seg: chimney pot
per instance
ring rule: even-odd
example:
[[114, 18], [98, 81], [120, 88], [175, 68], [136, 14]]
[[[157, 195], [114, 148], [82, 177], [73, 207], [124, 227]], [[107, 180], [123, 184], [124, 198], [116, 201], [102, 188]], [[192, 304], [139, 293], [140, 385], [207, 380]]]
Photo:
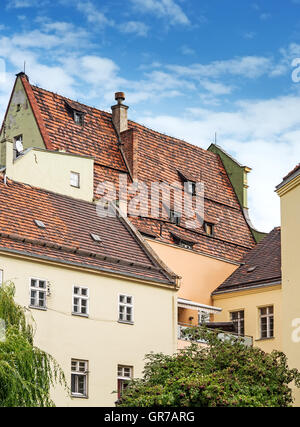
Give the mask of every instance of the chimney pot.
[[127, 113], [128, 107], [122, 103], [125, 99], [125, 95], [124, 92], [116, 92], [115, 95], [115, 99], [118, 103], [110, 108], [112, 108], [112, 120], [116, 130], [119, 136], [121, 132], [128, 130], [128, 122]]

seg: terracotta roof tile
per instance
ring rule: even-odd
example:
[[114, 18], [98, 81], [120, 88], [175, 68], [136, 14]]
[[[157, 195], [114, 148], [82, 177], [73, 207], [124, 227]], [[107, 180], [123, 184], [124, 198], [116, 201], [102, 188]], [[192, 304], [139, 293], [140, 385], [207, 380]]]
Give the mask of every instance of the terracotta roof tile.
[[265, 284], [275, 282], [281, 280], [281, 231], [279, 226], [270, 233], [254, 248], [244, 257], [242, 265], [222, 284], [213, 292], [216, 293], [231, 290], [237, 290], [246, 287], [256, 286], [260, 284]]
[[[0, 182], [0, 242], [0, 249], [20, 251], [32, 256], [46, 256], [59, 262], [71, 262], [96, 268], [129, 275], [135, 275], [140, 278], [171, 284], [173, 280], [151, 256], [129, 229], [116, 217], [100, 218], [96, 212], [96, 205], [69, 197], [53, 193], [9, 180], [6, 186], [1, 177]], [[100, 245], [91, 238], [91, 233], [99, 235], [102, 241]], [[37, 226], [34, 220], [42, 221], [45, 225], [44, 229]]]

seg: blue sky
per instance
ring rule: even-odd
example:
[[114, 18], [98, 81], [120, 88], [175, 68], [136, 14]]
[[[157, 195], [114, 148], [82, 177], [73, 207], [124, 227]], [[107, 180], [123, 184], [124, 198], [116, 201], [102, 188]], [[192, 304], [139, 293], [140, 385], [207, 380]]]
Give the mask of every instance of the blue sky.
[[121, 90], [126, 92], [126, 102], [130, 107], [129, 117], [159, 131], [181, 138], [205, 148], [213, 141], [215, 132], [219, 144], [242, 163], [253, 168], [249, 178], [250, 215], [255, 226], [266, 231], [280, 223], [279, 197], [273, 192], [280, 179], [300, 161], [300, 82], [292, 80], [292, 72], [297, 69], [291, 63], [300, 57], [300, 0], [260, 0], [254, 1], [216, 0], [81, 0], [0, 0], [0, 68], [5, 68], [5, 75], [0, 78], [0, 118], [2, 118], [14, 80], [14, 74], [22, 69], [26, 60], [26, 71], [32, 83], [108, 111], [114, 100], [114, 92]]

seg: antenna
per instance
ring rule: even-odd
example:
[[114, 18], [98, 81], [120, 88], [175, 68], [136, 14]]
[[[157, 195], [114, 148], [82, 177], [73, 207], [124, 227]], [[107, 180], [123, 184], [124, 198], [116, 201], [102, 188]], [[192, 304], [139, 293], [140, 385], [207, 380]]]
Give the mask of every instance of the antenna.
[[217, 144], [217, 132], [215, 132], [215, 144]]

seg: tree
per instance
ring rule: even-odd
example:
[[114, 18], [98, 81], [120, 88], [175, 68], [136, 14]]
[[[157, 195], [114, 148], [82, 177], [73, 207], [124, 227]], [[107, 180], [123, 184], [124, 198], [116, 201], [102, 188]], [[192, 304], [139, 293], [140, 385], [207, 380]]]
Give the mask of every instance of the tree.
[[[205, 328], [188, 329], [187, 333], [193, 342], [190, 347], [171, 356], [160, 354], [150, 354], [146, 356], [147, 361], [144, 371], [144, 377], [129, 383], [117, 405], [123, 407], [215, 407], [219, 406], [238, 407], [282, 407], [291, 406], [293, 401], [292, 391], [289, 385], [293, 380], [298, 388], [300, 384], [300, 373], [295, 369], [290, 370], [287, 365], [287, 357], [282, 353], [274, 350], [270, 355], [255, 347], [246, 347], [240, 340], [227, 335], [221, 339], [217, 332], [210, 331]], [[195, 342], [200, 339], [204, 339], [208, 345], [200, 346]]]
[[24, 308], [14, 302], [15, 287], [11, 282], [0, 286], [0, 313], [1, 325], [5, 324], [5, 335], [0, 338], [0, 407], [40, 407], [55, 406], [50, 397], [50, 388], [58, 383], [66, 387], [66, 381], [62, 370], [52, 356], [44, 352], [33, 345], [33, 330], [32, 323], [27, 320], [26, 312]]

